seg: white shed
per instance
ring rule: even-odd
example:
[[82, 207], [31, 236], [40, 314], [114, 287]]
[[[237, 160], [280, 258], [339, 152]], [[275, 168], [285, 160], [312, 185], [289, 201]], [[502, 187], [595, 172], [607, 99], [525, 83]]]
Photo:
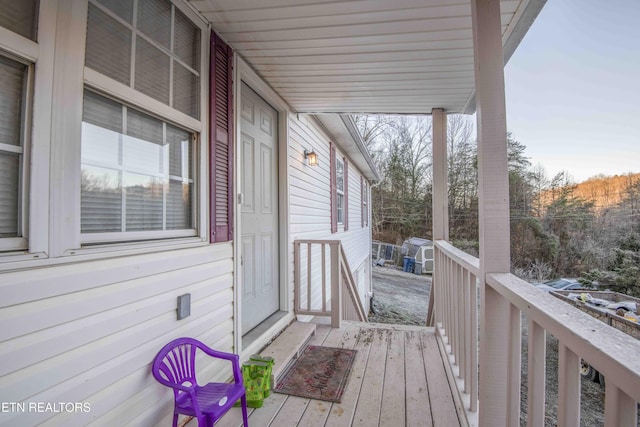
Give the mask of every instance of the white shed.
[[431, 240], [415, 237], [411, 237], [404, 241], [402, 247], [401, 251], [403, 255], [415, 258], [416, 267], [414, 271], [418, 274], [431, 273], [433, 272], [433, 243]]

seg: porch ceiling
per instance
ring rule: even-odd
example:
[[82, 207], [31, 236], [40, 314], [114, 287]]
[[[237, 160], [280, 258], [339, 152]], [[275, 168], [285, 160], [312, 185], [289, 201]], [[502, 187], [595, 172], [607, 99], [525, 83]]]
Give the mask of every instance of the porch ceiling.
[[[433, 108], [442, 108], [451, 113], [470, 113], [475, 110], [474, 91], [474, 59], [470, 0], [188, 0], [212, 24], [215, 30], [298, 112], [313, 113], [363, 113], [418, 114], [430, 113]], [[542, 7], [546, 0], [501, 0], [502, 29], [506, 63]]]

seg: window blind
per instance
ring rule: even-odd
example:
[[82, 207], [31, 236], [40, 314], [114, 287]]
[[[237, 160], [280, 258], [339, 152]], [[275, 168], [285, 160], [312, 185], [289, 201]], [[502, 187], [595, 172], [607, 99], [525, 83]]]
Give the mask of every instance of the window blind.
[[83, 112], [82, 145], [81, 233], [181, 230], [193, 228], [193, 137], [190, 133], [137, 110], [123, 105], [85, 89]]
[[36, 40], [39, 5], [39, 0], [4, 0], [0, 2], [0, 26], [6, 28], [15, 33], [34, 41]]
[[23, 137], [22, 133], [25, 110], [25, 95], [28, 67], [11, 59], [0, 56], [0, 237], [20, 237], [22, 233], [20, 221], [22, 199], [21, 178], [23, 155]]
[[[200, 119], [200, 30], [176, 7], [166, 0], [138, 0], [134, 23], [132, 3], [112, 0], [90, 0], [87, 34], [86, 66], [197, 119]], [[133, 62], [131, 52], [135, 52]]]

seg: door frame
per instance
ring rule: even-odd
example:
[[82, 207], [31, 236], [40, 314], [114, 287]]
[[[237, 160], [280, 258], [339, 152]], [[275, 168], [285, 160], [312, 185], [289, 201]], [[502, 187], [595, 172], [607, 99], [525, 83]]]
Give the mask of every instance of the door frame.
[[[241, 211], [238, 201], [238, 184], [241, 180], [240, 159], [239, 153], [241, 138], [241, 115], [237, 113], [241, 110], [241, 90], [243, 82], [265, 100], [278, 113], [278, 202], [279, 214], [278, 223], [279, 231], [278, 235], [279, 239], [278, 263], [279, 273], [279, 310], [289, 313], [273, 326], [280, 329], [287, 325], [293, 318], [292, 304], [289, 297], [289, 250], [289, 181], [289, 107], [283, 99], [256, 74], [253, 70], [241, 57], [234, 53], [234, 138], [234, 175], [235, 179], [234, 190], [234, 198], [236, 205], [234, 212], [234, 220], [235, 228], [233, 237], [234, 249], [234, 309], [234, 352], [240, 354], [247, 349], [242, 349], [242, 330], [241, 326], [242, 306], [242, 299], [239, 285], [242, 281], [240, 260], [242, 227], [241, 218]], [[257, 347], [262, 343], [256, 343]], [[268, 335], [268, 331], [263, 335]]]

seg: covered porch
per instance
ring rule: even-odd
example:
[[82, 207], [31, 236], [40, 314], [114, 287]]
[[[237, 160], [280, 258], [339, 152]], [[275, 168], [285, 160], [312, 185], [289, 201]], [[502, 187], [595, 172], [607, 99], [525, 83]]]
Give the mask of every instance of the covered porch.
[[[436, 343], [447, 351], [444, 363], [456, 379], [454, 396], [460, 396], [465, 416], [456, 422], [485, 426], [517, 426], [523, 417], [521, 410], [521, 319], [524, 314], [529, 329], [527, 426], [545, 426], [545, 335], [550, 334], [559, 339], [558, 426], [580, 426], [580, 359], [585, 359], [607, 377], [605, 425], [636, 425], [640, 386], [640, 343], [543, 294], [510, 273], [509, 201], [503, 68], [543, 6], [545, 0], [397, 1], [292, 2], [273, 0], [267, 2], [196, 0], [192, 3], [231, 46], [298, 114], [427, 114], [433, 116], [433, 239], [435, 244], [434, 285], [428, 322], [433, 328], [418, 333], [423, 349]], [[447, 114], [477, 114], [479, 197], [479, 258], [471, 257], [449, 244], [447, 185]], [[318, 424], [329, 426], [335, 406], [315, 411], [316, 403], [287, 397], [274, 408], [275, 420], [281, 412], [299, 421], [313, 413]], [[390, 357], [388, 341], [381, 341], [381, 347], [371, 346], [367, 354], [381, 360], [383, 351], [390, 368], [398, 359]], [[404, 373], [416, 369], [412, 358], [407, 358], [407, 342], [414, 342], [406, 334], [400, 339], [390, 332], [388, 340], [404, 339]], [[392, 400], [392, 408], [405, 407], [404, 420], [409, 426], [410, 385], [404, 382], [404, 405]], [[437, 397], [450, 414], [459, 414], [453, 398], [446, 393]], [[427, 390], [418, 404], [434, 409], [430, 391], [435, 389], [425, 373]], [[385, 405], [385, 387], [392, 386], [386, 377], [376, 390], [377, 405]], [[418, 365], [430, 370], [443, 359], [423, 355]], [[328, 340], [351, 338], [340, 328], [326, 334]], [[348, 418], [359, 423], [357, 404]], [[372, 425], [389, 425], [377, 417]], [[373, 390], [364, 386], [365, 375], [359, 391]], [[359, 402], [363, 394], [348, 397]]]
[[[249, 423], [256, 426], [399, 426], [449, 426], [466, 425], [459, 401], [454, 400], [456, 393], [450, 384], [450, 372], [442, 357], [441, 347], [436, 339], [434, 328], [424, 327], [343, 322], [341, 328], [333, 328], [327, 325], [317, 325], [315, 333], [308, 342], [312, 345], [356, 349], [357, 355], [341, 403], [334, 403], [274, 393], [266, 399], [263, 408], [250, 410]], [[242, 425], [240, 408], [235, 408], [216, 425], [227, 427], [236, 427]], [[195, 419], [186, 426], [197, 425]]]

